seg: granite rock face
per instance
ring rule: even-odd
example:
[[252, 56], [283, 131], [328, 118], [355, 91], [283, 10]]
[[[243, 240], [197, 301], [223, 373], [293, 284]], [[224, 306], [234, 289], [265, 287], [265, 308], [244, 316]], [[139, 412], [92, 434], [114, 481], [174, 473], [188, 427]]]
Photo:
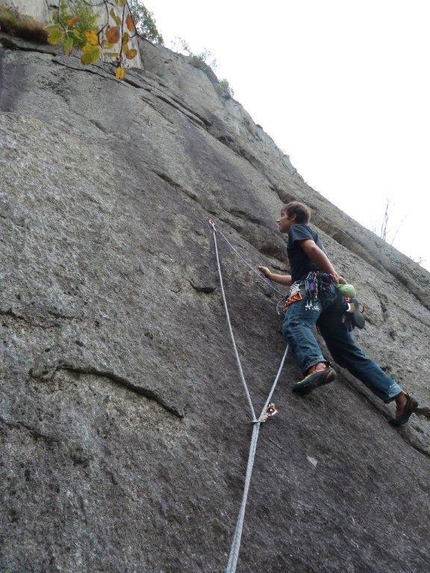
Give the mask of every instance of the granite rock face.
[[3, 0], [2, 4], [16, 10], [21, 14], [28, 16], [30, 16], [42, 24], [50, 24], [53, 12], [59, 5], [59, 0], [36, 0]]
[[[291, 384], [301, 375], [289, 356], [273, 399], [281, 412], [262, 427], [243, 535], [238, 572], [428, 572], [429, 454], [430, 274], [356, 223], [307, 186], [281, 151], [235, 100], [218, 95], [216, 78], [190, 66], [186, 59], [147, 42], [140, 44], [144, 69], [128, 71], [125, 83], [117, 81], [105, 66], [83, 67], [76, 58], [65, 58], [9, 39], [0, 55], [0, 253], [2, 497], [2, 551], [0, 569], [9, 573], [76, 572], [215, 573], [225, 569], [241, 498], [251, 432], [249, 411], [231, 346], [219, 288], [210, 217], [248, 263], [286, 270], [285, 243], [273, 224], [284, 201], [295, 198], [307, 202], [314, 210], [313, 220], [335, 265], [355, 286], [368, 308], [366, 328], [355, 335], [363, 349], [420, 401], [420, 412], [399, 432], [387, 425], [394, 406], [382, 404], [341, 368], [338, 381], [303, 399], [290, 393]], [[233, 326], [256, 411], [262, 408], [285, 348], [276, 308], [279, 295], [265, 285], [219, 235], [219, 246]]]

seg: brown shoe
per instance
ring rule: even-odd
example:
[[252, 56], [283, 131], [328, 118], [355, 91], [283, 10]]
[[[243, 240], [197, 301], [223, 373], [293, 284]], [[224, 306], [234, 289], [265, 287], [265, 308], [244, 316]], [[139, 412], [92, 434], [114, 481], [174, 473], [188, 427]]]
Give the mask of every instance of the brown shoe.
[[406, 394], [407, 401], [403, 407], [397, 407], [396, 413], [395, 417], [389, 420], [390, 425], [395, 427], [399, 427], [404, 425], [408, 422], [409, 418], [416, 410], [418, 406], [418, 402], [415, 398], [410, 396]]
[[309, 394], [311, 392], [316, 388], [334, 381], [336, 378], [336, 373], [334, 369], [329, 366], [325, 369], [320, 371], [315, 371], [309, 374], [303, 379], [292, 386], [292, 391], [301, 395]]

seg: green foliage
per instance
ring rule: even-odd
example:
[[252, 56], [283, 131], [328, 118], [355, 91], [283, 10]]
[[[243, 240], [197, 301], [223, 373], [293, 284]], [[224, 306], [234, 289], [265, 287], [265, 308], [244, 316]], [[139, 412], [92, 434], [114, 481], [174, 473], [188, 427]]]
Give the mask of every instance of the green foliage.
[[191, 50], [187, 42], [182, 39], [178, 39], [179, 44], [181, 50], [185, 52], [190, 58], [189, 63], [195, 67], [202, 70], [206, 72], [211, 69], [215, 70], [217, 65], [216, 61], [212, 54], [209, 50], [205, 50], [199, 54], [194, 54]]
[[128, 5], [136, 27], [137, 33], [147, 39], [160, 44], [164, 43], [163, 37], [159, 32], [157, 28], [153, 13], [148, 10], [139, 0], [128, 0]]
[[100, 47], [98, 46], [94, 46], [90, 44], [88, 44], [83, 47], [83, 54], [81, 57], [81, 62], [86, 65], [94, 64], [95, 63], [99, 60], [100, 56]]
[[190, 60], [189, 61], [190, 64], [194, 67], [202, 70], [205, 71], [211, 67], [205, 62], [204, 55], [200, 54], [201, 55], [192, 55]]
[[46, 43], [48, 35], [45, 29], [35, 20], [29, 16], [21, 15], [16, 9], [0, 4], [0, 31], [4, 32], [13, 36], [40, 43]]
[[219, 95], [225, 99], [229, 99], [233, 97], [234, 96], [234, 92], [230, 86], [228, 81], [226, 79], [220, 80], [216, 86], [216, 90]]
[[81, 50], [88, 44], [86, 33], [91, 32], [97, 34], [97, 14], [92, 5], [83, 0], [61, 0], [58, 10], [53, 19], [55, 24], [48, 28], [49, 33], [48, 40], [50, 44], [64, 44], [68, 41], [68, 46], [76, 49]]

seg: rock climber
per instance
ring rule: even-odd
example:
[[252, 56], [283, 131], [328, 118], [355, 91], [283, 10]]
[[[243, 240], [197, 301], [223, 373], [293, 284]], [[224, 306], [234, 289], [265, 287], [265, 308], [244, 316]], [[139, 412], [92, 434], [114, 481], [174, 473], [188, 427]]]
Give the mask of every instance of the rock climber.
[[331, 354], [336, 363], [345, 368], [368, 387], [372, 392], [386, 403], [396, 400], [396, 415], [389, 421], [392, 426], [401, 426], [407, 423], [411, 415], [418, 407], [417, 399], [409, 395], [374, 362], [368, 358], [355, 343], [345, 318], [345, 304], [343, 296], [335, 285], [346, 284], [345, 279], [338, 274], [329, 259], [318, 235], [309, 225], [312, 211], [305, 205], [296, 200], [285, 205], [277, 222], [279, 231], [284, 234], [288, 234], [287, 252], [291, 274], [282, 275], [271, 272], [268, 267], [260, 266], [259, 270], [269, 279], [277, 283], [291, 287], [284, 308], [285, 314], [282, 329], [282, 333], [289, 343], [304, 378], [293, 385], [293, 392], [303, 395], [309, 393], [318, 387], [334, 381], [338, 375], [323, 355], [315, 336], [313, 328], [315, 324], [324, 339]]

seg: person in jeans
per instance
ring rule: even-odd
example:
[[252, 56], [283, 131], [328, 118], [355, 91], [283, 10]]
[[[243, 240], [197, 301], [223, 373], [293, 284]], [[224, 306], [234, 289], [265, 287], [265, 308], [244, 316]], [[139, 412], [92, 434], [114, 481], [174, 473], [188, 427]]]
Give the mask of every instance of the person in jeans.
[[287, 252], [292, 274], [283, 275], [272, 273], [268, 267], [259, 266], [259, 270], [270, 280], [290, 287], [289, 295], [284, 306], [285, 314], [282, 331], [290, 346], [304, 377], [293, 385], [292, 391], [303, 395], [309, 393], [320, 386], [336, 380], [336, 372], [324, 357], [314, 334], [314, 325], [316, 324], [334, 360], [366, 385], [374, 394], [387, 403], [395, 400], [397, 408], [395, 417], [389, 421], [394, 427], [406, 424], [410, 416], [418, 407], [418, 401], [409, 395], [374, 362], [368, 358], [355, 343], [343, 319], [344, 311], [343, 297], [336, 288], [336, 284], [345, 284], [345, 280], [337, 273], [328, 257], [317, 233], [309, 227], [311, 215], [310, 209], [303, 203], [293, 201], [284, 206], [277, 222], [279, 231], [288, 235], [288, 243]]

